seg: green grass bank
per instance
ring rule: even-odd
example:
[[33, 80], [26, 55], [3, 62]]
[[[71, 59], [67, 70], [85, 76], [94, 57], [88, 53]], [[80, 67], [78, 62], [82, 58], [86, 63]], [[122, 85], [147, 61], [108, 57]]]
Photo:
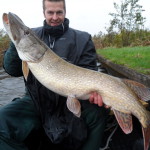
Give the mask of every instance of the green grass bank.
[[132, 47], [116, 48], [112, 48], [98, 49], [97, 52], [100, 55], [113, 62], [113, 63], [122, 65], [134, 70], [140, 73], [147, 74], [145, 75], [150, 75], [150, 46], [144, 46], [146, 47], [141, 46], [139, 47]]

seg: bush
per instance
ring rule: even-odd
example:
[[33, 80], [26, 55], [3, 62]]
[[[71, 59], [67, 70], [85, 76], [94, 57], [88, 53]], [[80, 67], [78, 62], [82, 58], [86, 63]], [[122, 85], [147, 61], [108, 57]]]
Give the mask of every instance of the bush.
[[2, 67], [3, 59], [4, 52], [9, 46], [10, 40], [8, 36], [5, 32], [4, 30], [0, 30], [0, 67]]
[[96, 49], [102, 49], [108, 47], [115, 47], [120, 48], [120, 47], [137, 46], [146, 46], [150, 45], [150, 31], [148, 30], [138, 30], [134, 31], [123, 31], [120, 33], [113, 32], [106, 34], [102, 34], [101, 32], [98, 34], [93, 36], [93, 41], [95, 45]]

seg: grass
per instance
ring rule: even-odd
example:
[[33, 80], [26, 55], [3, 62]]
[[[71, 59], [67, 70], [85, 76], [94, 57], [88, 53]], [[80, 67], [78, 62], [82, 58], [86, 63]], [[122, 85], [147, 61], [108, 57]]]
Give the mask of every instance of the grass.
[[150, 75], [150, 46], [146, 46], [148, 47], [131, 47], [117, 48], [113, 48], [101, 49], [97, 50], [97, 53], [106, 58], [117, 64], [119, 64], [135, 70], [140, 73], [147, 74], [145, 75]]

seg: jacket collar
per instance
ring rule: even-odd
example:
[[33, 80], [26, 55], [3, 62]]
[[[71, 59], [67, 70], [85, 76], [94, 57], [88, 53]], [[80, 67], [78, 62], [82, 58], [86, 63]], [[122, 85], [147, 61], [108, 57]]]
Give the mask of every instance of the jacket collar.
[[48, 34], [52, 37], [55, 38], [55, 39], [60, 37], [68, 30], [69, 26], [69, 19], [65, 18], [64, 22], [61, 24], [57, 26], [51, 26], [47, 24], [45, 20], [44, 21], [44, 32]]

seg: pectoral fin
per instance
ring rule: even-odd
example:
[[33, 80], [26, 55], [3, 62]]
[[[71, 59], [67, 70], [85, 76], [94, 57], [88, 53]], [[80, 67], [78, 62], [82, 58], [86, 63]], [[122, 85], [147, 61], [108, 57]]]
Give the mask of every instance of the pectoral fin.
[[143, 134], [144, 142], [144, 150], [148, 150], [150, 141], [150, 127], [148, 128], [144, 128], [142, 127]]
[[78, 117], [82, 116], [81, 115], [81, 106], [79, 101], [73, 96], [68, 96], [67, 101], [67, 106], [68, 108], [72, 113]]
[[29, 74], [29, 70], [27, 62], [23, 61], [22, 62], [22, 69], [25, 80], [27, 80], [28, 74]]
[[115, 116], [118, 122], [118, 123], [123, 131], [123, 132], [127, 134], [131, 133], [133, 129], [132, 120], [132, 116], [129, 114], [123, 113], [119, 111], [113, 109]]

